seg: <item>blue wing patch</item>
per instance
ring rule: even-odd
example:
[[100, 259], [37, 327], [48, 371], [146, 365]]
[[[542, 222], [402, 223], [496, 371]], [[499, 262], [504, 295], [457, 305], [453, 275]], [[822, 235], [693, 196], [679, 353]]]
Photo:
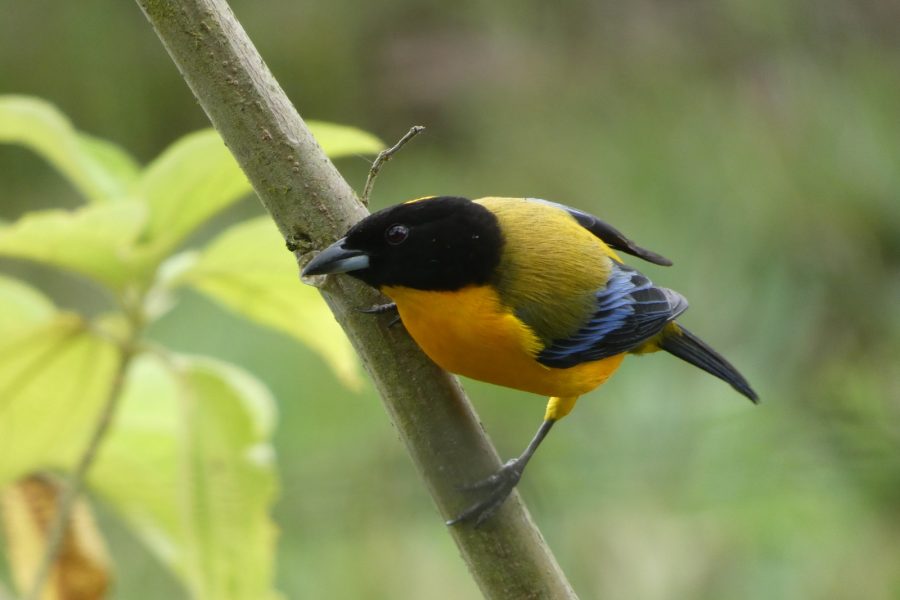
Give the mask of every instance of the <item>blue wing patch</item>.
[[566, 211], [582, 226], [613, 249], [635, 256], [652, 263], [663, 266], [671, 266], [673, 262], [659, 254], [641, 247], [629, 239], [617, 229], [593, 215], [555, 202], [534, 198], [528, 198], [528, 200], [552, 206]]
[[597, 360], [632, 350], [661, 331], [665, 325], [687, 309], [687, 301], [678, 293], [665, 288], [657, 288], [642, 274], [631, 268], [613, 261], [613, 270], [605, 288], [596, 292], [597, 308], [590, 320], [573, 335], [565, 339], [555, 340], [538, 355], [537, 360], [548, 367], [567, 368], [586, 362]]

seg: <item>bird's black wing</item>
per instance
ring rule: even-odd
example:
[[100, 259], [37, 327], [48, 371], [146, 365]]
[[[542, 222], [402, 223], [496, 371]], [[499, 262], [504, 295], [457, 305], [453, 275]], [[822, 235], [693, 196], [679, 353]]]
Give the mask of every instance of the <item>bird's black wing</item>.
[[589, 321], [574, 334], [564, 339], [555, 340], [538, 355], [537, 360], [548, 367], [567, 368], [586, 362], [598, 360], [632, 350], [659, 333], [665, 326], [688, 308], [687, 301], [678, 293], [668, 289], [655, 287], [644, 275], [629, 267], [611, 260], [613, 267], [607, 285], [596, 293], [596, 309]]
[[565, 205], [541, 199], [529, 198], [529, 200], [546, 204], [565, 210], [583, 227], [612, 248], [637, 257], [658, 265], [669, 266], [673, 264], [670, 260], [654, 252], [641, 247], [634, 243], [618, 230], [595, 216], [580, 210], [569, 207]]

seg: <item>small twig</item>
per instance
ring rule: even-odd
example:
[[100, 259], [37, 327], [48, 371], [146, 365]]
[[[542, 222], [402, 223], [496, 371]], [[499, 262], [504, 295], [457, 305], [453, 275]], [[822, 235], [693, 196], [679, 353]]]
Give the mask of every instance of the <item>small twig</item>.
[[90, 438], [81, 456], [75, 469], [69, 477], [62, 497], [48, 529], [47, 540], [44, 552], [29, 593], [25, 596], [25, 600], [39, 600], [58, 556], [78, 496], [84, 483], [88, 471], [93, 461], [111, 423], [123, 389], [126, 373], [131, 360], [135, 353], [135, 345], [136, 333], [132, 333], [133, 337], [124, 343], [118, 356], [119, 360], [113, 380]]
[[417, 125], [412, 127], [395, 145], [379, 153], [373, 163], [369, 171], [365, 184], [361, 200], [364, 206], [368, 206], [370, 196], [375, 180], [379, 173], [384, 163], [388, 161], [405, 145], [421, 132], [425, 130], [424, 126]]

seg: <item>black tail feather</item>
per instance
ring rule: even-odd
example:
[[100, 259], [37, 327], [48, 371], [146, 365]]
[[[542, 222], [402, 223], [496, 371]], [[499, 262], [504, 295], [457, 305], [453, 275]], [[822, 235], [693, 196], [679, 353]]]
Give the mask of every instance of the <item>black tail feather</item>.
[[755, 403], [759, 402], [758, 396], [743, 376], [728, 361], [691, 332], [678, 325], [666, 332], [658, 343], [660, 348], [689, 363], [717, 377], [730, 384], [734, 389], [748, 398]]

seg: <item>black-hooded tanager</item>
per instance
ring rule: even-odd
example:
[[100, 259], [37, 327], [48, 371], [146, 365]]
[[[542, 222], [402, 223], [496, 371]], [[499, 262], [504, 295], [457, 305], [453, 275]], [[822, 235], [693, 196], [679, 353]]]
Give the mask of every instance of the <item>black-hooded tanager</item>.
[[352, 227], [345, 236], [313, 258], [304, 269], [304, 275], [346, 273], [384, 292], [394, 303], [404, 326], [425, 353], [442, 368], [471, 378], [550, 397], [542, 425], [524, 452], [485, 480], [469, 487], [482, 491], [484, 497], [447, 523], [474, 520], [479, 525], [500, 506], [520, 479], [526, 465], [554, 423], [571, 412], [578, 397], [602, 385], [617, 369], [626, 355], [666, 351], [718, 377], [755, 403], [758, 397], [744, 378], [729, 362], [675, 320], [689, 305], [680, 293], [653, 284], [647, 277], [624, 263], [617, 252], [629, 254], [658, 265], [671, 265], [671, 261], [632, 242], [615, 228], [585, 212], [545, 200], [489, 197], [476, 200], [444, 196], [418, 199], [375, 212]]

